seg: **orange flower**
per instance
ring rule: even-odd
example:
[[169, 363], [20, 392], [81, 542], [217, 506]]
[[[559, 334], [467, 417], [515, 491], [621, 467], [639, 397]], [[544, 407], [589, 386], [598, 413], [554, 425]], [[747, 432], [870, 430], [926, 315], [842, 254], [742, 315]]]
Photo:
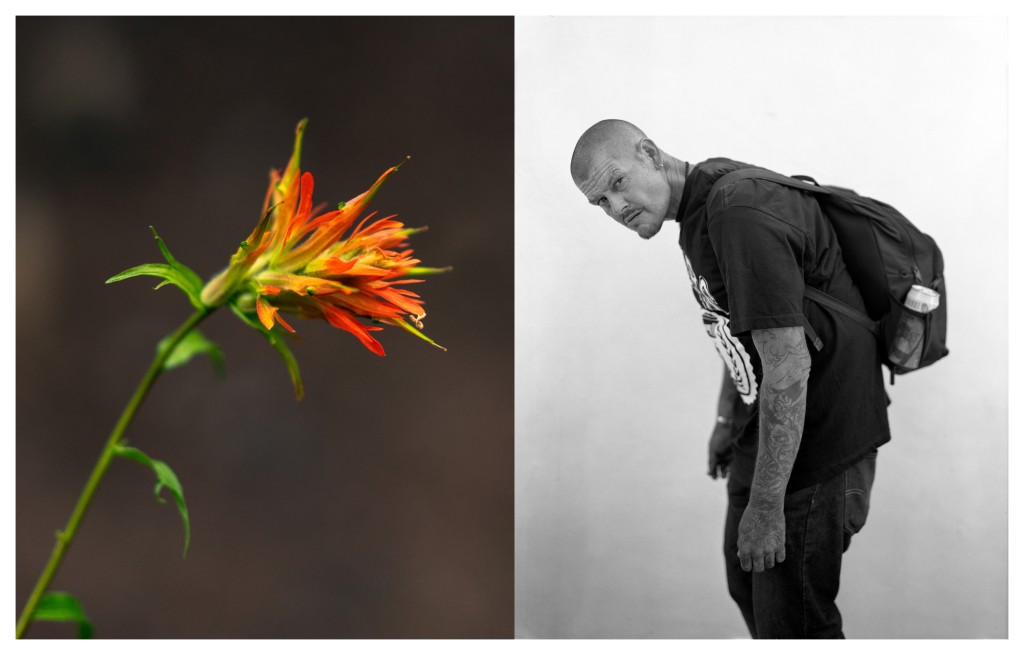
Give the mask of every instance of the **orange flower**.
[[383, 328], [364, 324], [360, 319], [398, 326], [440, 348], [420, 331], [425, 314], [421, 298], [405, 286], [423, 281], [406, 277], [448, 270], [420, 267], [407, 245], [407, 237], [426, 228], [408, 228], [392, 216], [373, 221], [375, 212], [355, 223], [384, 180], [399, 169], [397, 165], [386, 170], [367, 191], [329, 212], [319, 213], [312, 203], [314, 180], [311, 173], [300, 171], [302, 141], [306, 119], [298, 123], [293, 154], [283, 173], [272, 169], [261, 220], [231, 259], [230, 266], [206, 285], [201, 294], [202, 303], [210, 307], [229, 302], [246, 314], [254, 310], [259, 321], [269, 331], [276, 323], [289, 332], [295, 331], [281, 314], [286, 313], [308, 318], [322, 318], [335, 327], [352, 333], [373, 353], [385, 355], [382, 345], [370, 334]]

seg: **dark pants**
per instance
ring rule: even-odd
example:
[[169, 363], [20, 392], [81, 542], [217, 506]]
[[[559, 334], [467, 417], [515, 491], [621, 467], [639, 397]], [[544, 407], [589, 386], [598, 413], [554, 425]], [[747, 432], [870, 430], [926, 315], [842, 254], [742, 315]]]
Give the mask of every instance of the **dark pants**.
[[757, 638], [843, 638], [841, 615], [835, 603], [839, 588], [842, 555], [849, 546], [852, 536], [862, 528], [867, 518], [871, 487], [874, 479], [877, 451], [872, 452], [830, 480], [786, 494], [784, 507], [786, 526], [786, 560], [761, 573], [745, 572], [741, 569], [737, 551], [738, 524], [749, 499], [749, 483], [730, 477], [728, 481], [729, 502], [725, 529], [724, 550], [729, 591], [742, 613], [752, 637]]

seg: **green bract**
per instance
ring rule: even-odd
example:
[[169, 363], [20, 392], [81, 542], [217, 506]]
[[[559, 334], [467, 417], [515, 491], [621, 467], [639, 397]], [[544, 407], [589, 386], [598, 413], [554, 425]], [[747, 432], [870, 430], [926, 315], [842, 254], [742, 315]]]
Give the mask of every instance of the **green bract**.
[[203, 286], [201, 278], [188, 267], [177, 261], [172, 255], [154, 228], [149, 226], [166, 261], [166, 264], [143, 264], [124, 271], [110, 278], [105, 282], [109, 284], [133, 277], [148, 275], [162, 278], [164, 281], [157, 285], [156, 290], [169, 283], [179, 287], [188, 297], [192, 305], [198, 309], [206, 308], [200, 298]]
[[190, 525], [188, 511], [186, 506], [182, 487], [175, 473], [164, 461], [154, 460], [138, 449], [118, 444], [115, 448], [115, 455], [135, 460], [151, 468], [157, 476], [157, 483], [154, 489], [154, 493], [158, 501], [162, 503], [166, 501], [159, 494], [165, 486], [174, 497], [183, 521], [185, 534], [183, 556], [187, 554], [190, 538]]
[[84, 612], [79, 601], [70, 594], [65, 592], [49, 592], [42, 599], [33, 613], [33, 619], [37, 620], [61, 622], [75, 622], [78, 626], [78, 637], [84, 639], [93, 637], [93, 627]]

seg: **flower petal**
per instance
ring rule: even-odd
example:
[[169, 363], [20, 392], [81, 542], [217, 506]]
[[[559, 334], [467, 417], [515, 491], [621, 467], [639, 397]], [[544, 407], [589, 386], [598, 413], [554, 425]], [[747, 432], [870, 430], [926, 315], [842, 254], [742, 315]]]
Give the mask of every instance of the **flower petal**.
[[296, 332], [284, 319], [280, 312], [275, 310], [274, 317], [279, 324], [285, 329], [294, 334]]
[[[319, 277], [299, 275], [272, 271], [264, 271], [255, 278], [262, 284], [267, 284], [301, 295], [320, 295], [328, 293], [353, 293], [357, 290], [340, 282]], [[311, 288], [314, 293], [309, 293]]]
[[425, 315], [422, 308], [422, 302], [414, 298], [420, 297], [409, 291], [402, 289], [392, 289], [388, 287], [374, 289], [372, 292], [382, 299], [399, 308], [405, 313], [415, 315], [420, 318]]
[[278, 189], [282, 194], [287, 195], [300, 169], [303, 137], [305, 128], [308, 123], [308, 119], [304, 118], [296, 125], [295, 138], [293, 152], [287, 166], [284, 174], [278, 185]]
[[376, 319], [401, 317], [406, 312], [394, 306], [367, 293], [355, 293], [350, 295], [336, 294], [320, 297], [324, 302], [350, 311], [354, 314]]
[[283, 236], [280, 241], [280, 248], [282, 252], [285, 247], [291, 235], [297, 226], [301, 225], [309, 216], [312, 206], [312, 196], [314, 188], [314, 179], [311, 173], [306, 172], [301, 175], [299, 187], [300, 198], [297, 210], [290, 219], [285, 229]]
[[257, 296], [256, 305], [257, 314], [260, 321], [267, 330], [272, 329], [274, 322], [274, 316], [278, 311], [278, 309], [264, 302], [262, 296]]
[[374, 196], [386, 178], [398, 170], [398, 166], [393, 166], [385, 171], [368, 190], [339, 207], [339, 215], [337, 219], [325, 225], [296, 248], [286, 254], [278, 260], [277, 265], [286, 270], [296, 268], [302, 262], [307, 262], [321, 253], [337, 241]]
[[335, 327], [348, 331], [358, 338], [370, 351], [380, 356], [386, 355], [382, 345], [369, 334], [369, 330], [354, 317], [351, 313], [346, 310], [334, 307], [321, 302], [321, 308], [328, 323]]
[[278, 308], [271, 305], [263, 300], [263, 296], [259, 295], [256, 300], [256, 310], [260, 321], [267, 330], [272, 330], [275, 320], [284, 328], [290, 332], [295, 333], [295, 331], [283, 318], [280, 313]]

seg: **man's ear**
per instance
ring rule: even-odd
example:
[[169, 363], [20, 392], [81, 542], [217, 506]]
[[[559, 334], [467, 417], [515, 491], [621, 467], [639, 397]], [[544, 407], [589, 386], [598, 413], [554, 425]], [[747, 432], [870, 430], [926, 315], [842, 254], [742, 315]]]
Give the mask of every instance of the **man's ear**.
[[663, 154], [653, 141], [648, 138], [644, 138], [638, 142], [637, 148], [638, 150], [637, 154], [642, 161], [651, 163], [654, 168], [660, 168], [663, 163]]

